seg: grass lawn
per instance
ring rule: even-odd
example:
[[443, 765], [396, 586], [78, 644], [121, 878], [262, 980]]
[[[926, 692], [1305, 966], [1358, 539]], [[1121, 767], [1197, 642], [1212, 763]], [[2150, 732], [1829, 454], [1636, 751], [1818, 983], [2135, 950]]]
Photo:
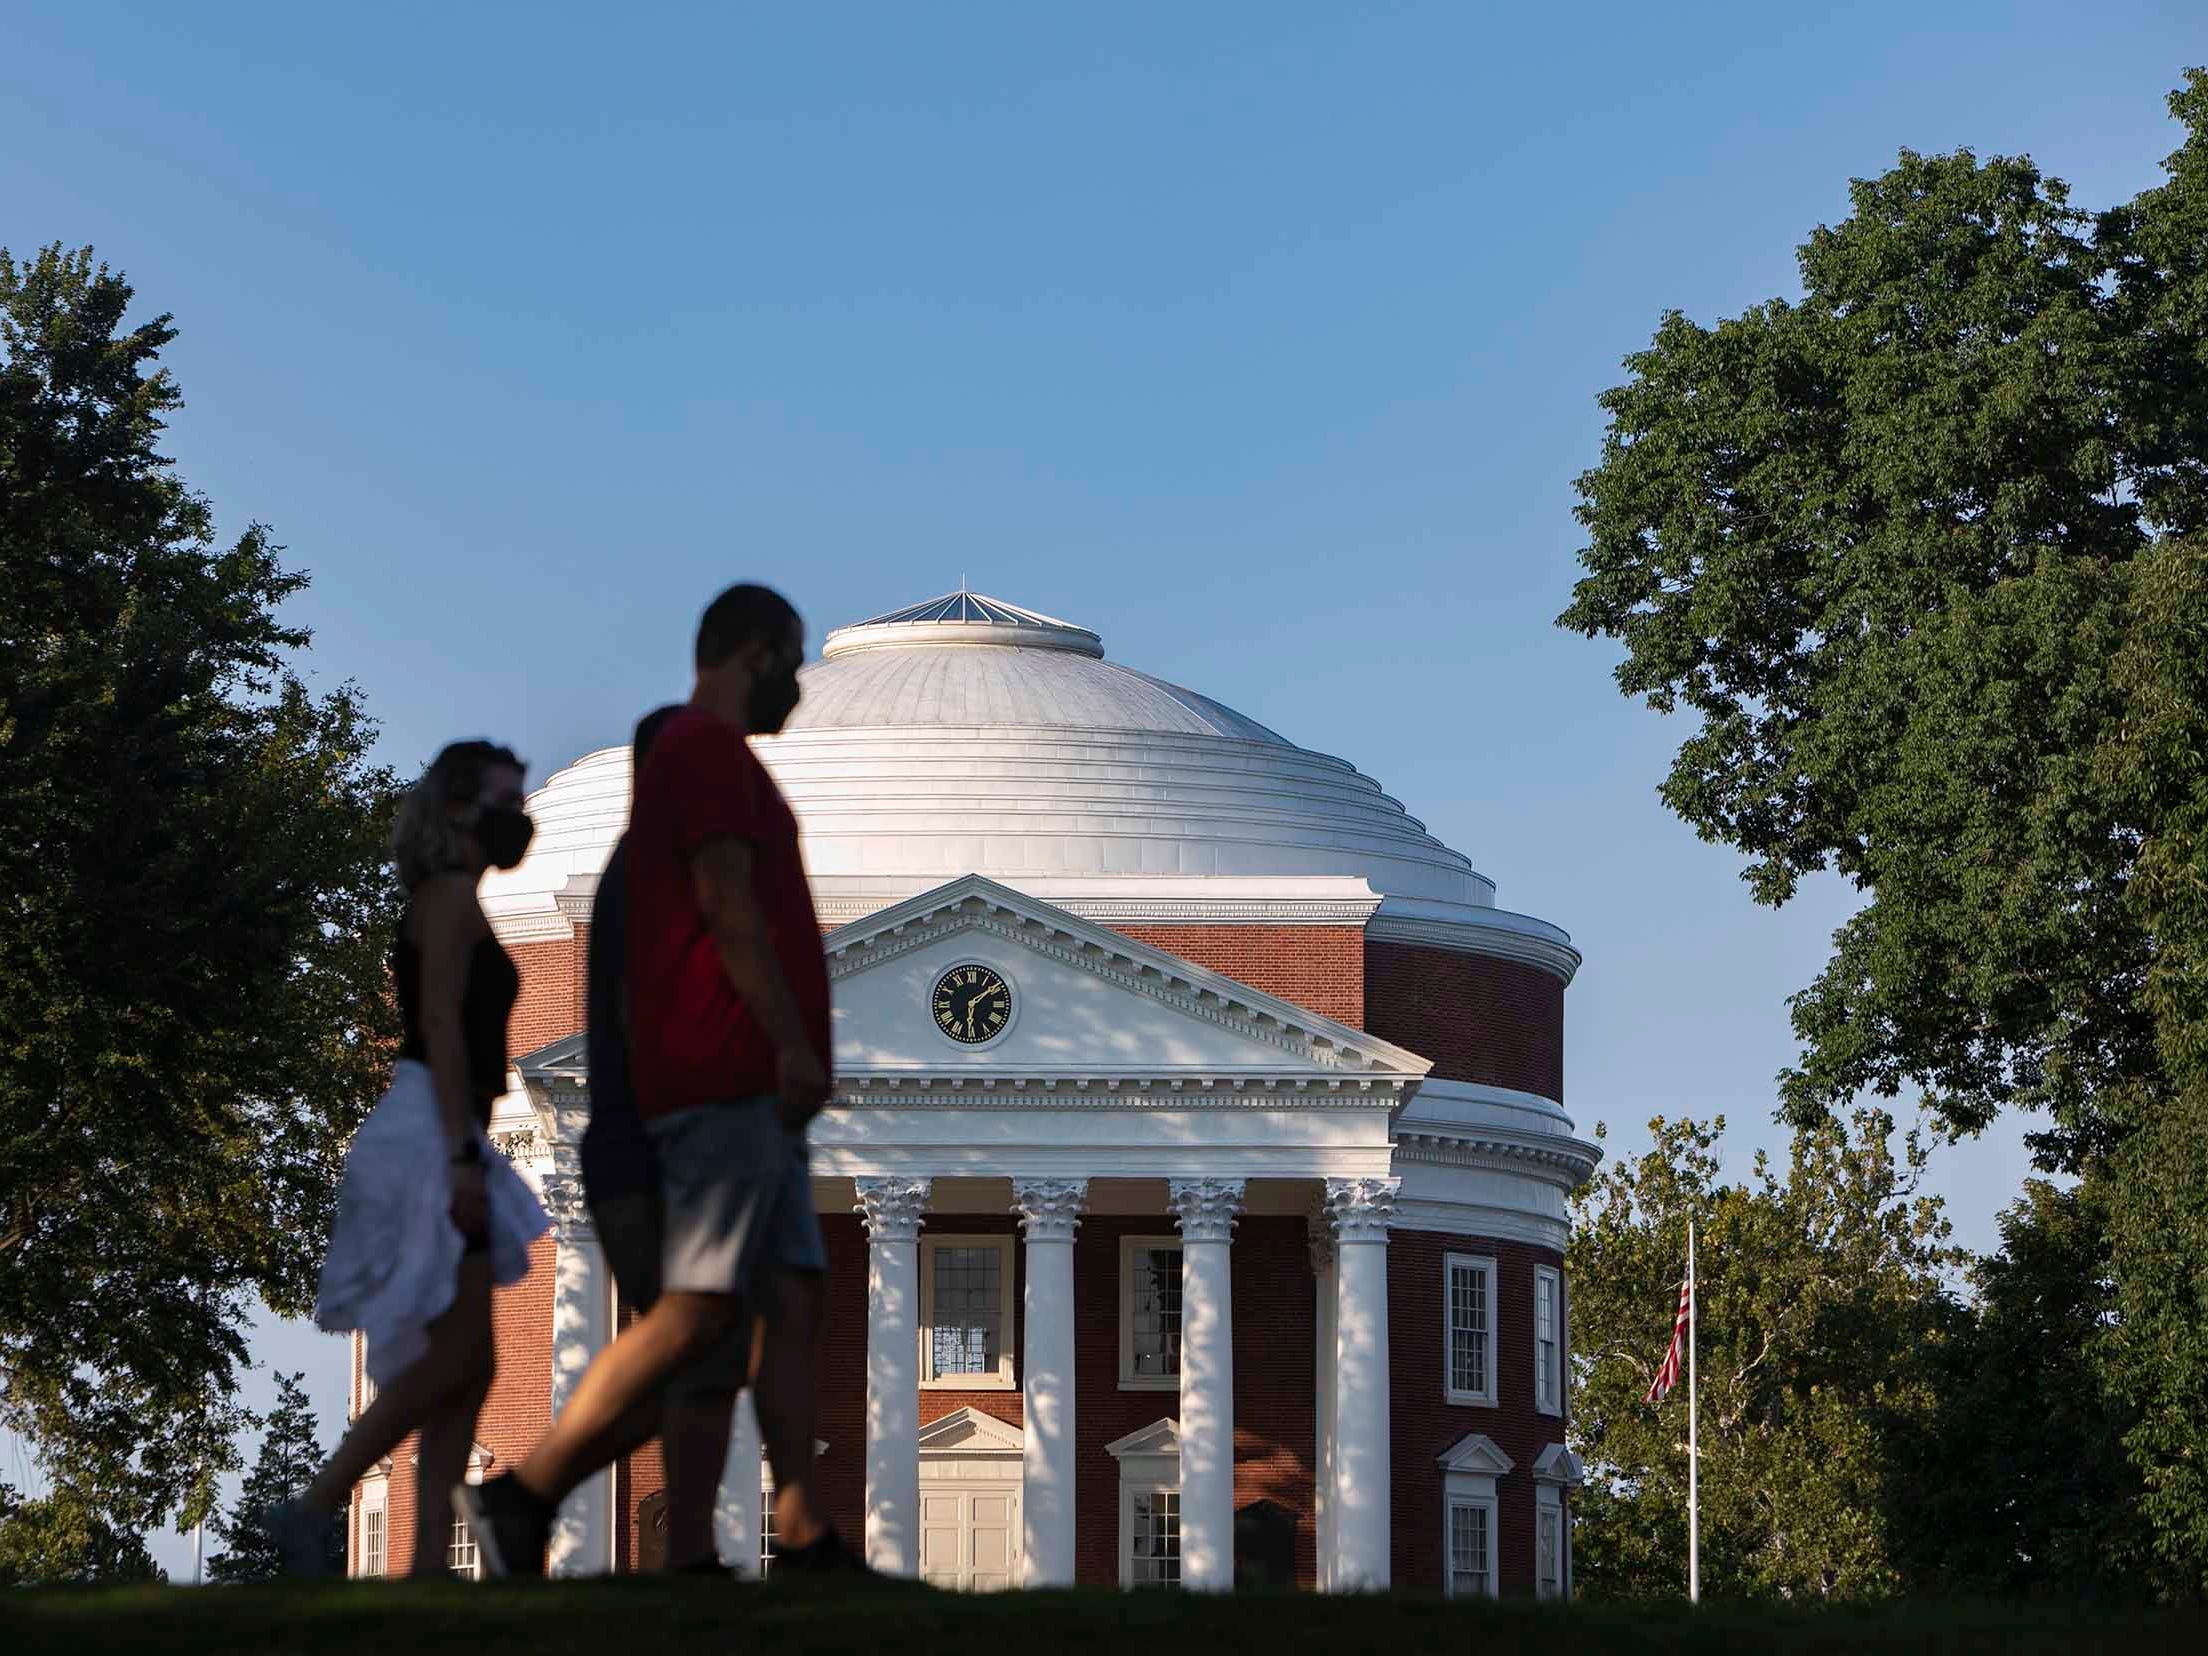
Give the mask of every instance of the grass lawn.
[[1802, 1612], [1743, 1607], [1571, 1608], [1453, 1603], [1413, 1596], [1366, 1599], [1289, 1595], [1226, 1598], [1093, 1592], [971, 1597], [880, 1588], [832, 1598], [820, 1590], [625, 1579], [577, 1584], [345, 1584], [300, 1588], [31, 1590], [0, 1596], [0, 1656], [78, 1656], [122, 1650], [177, 1653], [374, 1652], [381, 1656], [456, 1656], [508, 1650], [539, 1656], [644, 1656], [658, 1652], [800, 1651], [820, 1656], [941, 1651], [967, 1656], [1074, 1656], [1078, 1653], [1339, 1652], [1346, 1656], [1408, 1656], [1412, 1653], [1607, 1651], [1957, 1652], [2208, 1651], [2208, 1615], [1934, 1604]]

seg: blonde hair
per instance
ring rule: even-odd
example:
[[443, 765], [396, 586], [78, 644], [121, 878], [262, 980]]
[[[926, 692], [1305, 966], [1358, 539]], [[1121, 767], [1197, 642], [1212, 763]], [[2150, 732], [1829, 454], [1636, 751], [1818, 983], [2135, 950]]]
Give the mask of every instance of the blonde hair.
[[402, 800], [396, 814], [390, 840], [390, 852], [403, 887], [409, 891], [436, 874], [464, 867], [466, 830], [452, 821], [449, 808], [478, 801], [488, 772], [502, 766], [525, 772], [525, 764], [509, 749], [483, 739], [453, 743], [441, 751]]

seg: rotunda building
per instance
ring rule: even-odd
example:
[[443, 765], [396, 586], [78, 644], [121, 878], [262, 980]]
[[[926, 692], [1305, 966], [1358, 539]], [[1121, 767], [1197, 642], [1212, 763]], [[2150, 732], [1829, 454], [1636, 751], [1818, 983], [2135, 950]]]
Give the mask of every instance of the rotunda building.
[[[1598, 1160], [1563, 1109], [1563, 997], [1580, 957], [1559, 927], [1497, 906], [1495, 885], [1347, 761], [1303, 749], [1236, 710], [1118, 663], [1089, 629], [963, 591], [830, 633], [785, 733], [753, 744], [796, 813], [831, 971], [836, 1099], [812, 1129], [814, 1190], [832, 1260], [815, 1486], [876, 1566], [964, 1589], [1026, 1584], [1416, 1586], [1461, 1593], [1560, 1596], [1570, 1591], [1566, 1196]], [[626, 748], [585, 755], [532, 797], [539, 832], [526, 862], [485, 882], [485, 909], [522, 970], [514, 1083], [493, 1128], [556, 1216], [530, 1277], [499, 1297], [499, 1377], [478, 1437], [477, 1471], [517, 1462], [623, 1316], [580, 1201], [576, 1146], [589, 1107], [583, 969], [595, 881], [627, 817]], [[578, 1574], [654, 1563], [663, 1478], [655, 1446], [600, 1475], [563, 1508], [553, 1567]], [[747, 1571], [772, 1567], [765, 1476], [747, 1403], [722, 1488], [723, 1556]], [[397, 1571], [412, 1522], [408, 1481], [378, 1473], [355, 1495], [355, 1572]]]

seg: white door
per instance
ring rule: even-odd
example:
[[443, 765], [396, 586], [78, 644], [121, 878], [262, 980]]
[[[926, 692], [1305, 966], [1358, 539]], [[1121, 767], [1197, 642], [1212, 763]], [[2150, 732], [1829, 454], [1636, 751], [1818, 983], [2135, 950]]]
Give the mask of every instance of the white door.
[[1017, 1585], [1019, 1579], [1020, 1495], [1017, 1484], [976, 1488], [923, 1488], [921, 1496], [921, 1575], [929, 1584], [946, 1589], [981, 1591], [1003, 1590]]

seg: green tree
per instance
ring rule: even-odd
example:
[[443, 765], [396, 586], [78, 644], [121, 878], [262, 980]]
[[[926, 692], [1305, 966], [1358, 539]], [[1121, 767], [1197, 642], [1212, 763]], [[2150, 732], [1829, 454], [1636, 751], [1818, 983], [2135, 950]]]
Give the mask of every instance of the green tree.
[[1907, 1586], [1888, 1445], [1935, 1412], [1930, 1356], [1949, 1335], [1958, 1310], [1942, 1276], [1960, 1261], [1936, 1200], [1912, 1192], [1925, 1155], [1912, 1136], [1901, 1159], [1890, 1150], [1891, 1119], [1865, 1110], [1849, 1129], [1828, 1123], [1797, 1134], [1783, 1181], [1760, 1154], [1748, 1182], [1723, 1183], [1717, 1153], [1724, 1122], [1652, 1121], [1653, 1149], [1610, 1168], [1576, 1194], [1568, 1255], [1576, 1371], [1571, 1432], [1590, 1473], [1575, 1507], [1575, 1573], [1588, 1596], [1677, 1598], [1684, 1592], [1687, 1551], [1687, 1398], [1683, 1387], [1655, 1406], [1643, 1400], [1670, 1339], [1692, 1216], [1698, 1233], [1702, 1584], [1709, 1597], [1855, 1598], [1893, 1595]]
[[368, 761], [372, 728], [352, 687], [313, 695], [290, 665], [309, 639], [276, 612], [303, 584], [260, 525], [217, 545], [209, 503], [186, 489], [156, 445], [180, 394], [155, 359], [174, 334], [167, 317], [127, 324], [131, 288], [90, 256], [51, 248], [22, 263], [0, 251], [0, 1409], [62, 1484], [126, 1530], [199, 1517], [232, 1453], [243, 1322], [255, 1294], [288, 1315], [308, 1307], [345, 1137], [376, 1095], [392, 1030], [382, 958], [393, 908], [380, 850], [392, 779]]
[[155, 1564], [139, 1534], [116, 1530], [100, 1513], [96, 1504], [64, 1486], [44, 1497], [27, 1499], [5, 1484], [0, 1484], [0, 1587], [165, 1582], [165, 1573]]
[[2027, 159], [1903, 153], [1895, 169], [1851, 185], [1852, 214], [1800, 248], [1801, 293], [1707, 328], [1670, 313], [1603, 403], [1611, 418], [1599, 464], [1579, 479], [1584, 572], [1561, 624], [1622, 642], [1621, 690], [1696, 718], [1661, 792], [1703, 837], [1739, 848], [1756, 898], [1783, 904], [1807, 874], [1836, 871], [1865, 894], [1821, 974], [1791, 1001], [1802, 1056], [1780, 1079], [1784, 1114], [1812, 1126], [1864, 1094], [1914, 1089], [1949, 1131], [1975, 1132], [2006, 1108], [2046, 1113], [2032, 1144], [2043, 1168], [2082, 1175], [2115, 1237], [2116, 1314], [2096, 1344], [2125, 1400], [2167, 1590], [2208, 1591], [2208, 1477], [2191, 1446], [2208, 1440], [2208, 1108], [2199, 1079], [2208, 1038], [2208, 759], [2200, 555], [2208, 525], [2208, 74], [2193, 70], [2169, 104], [2187, 134], [2160, 187], [2093, 218]]
[[2034, 1179], [2001, 1219], [2002, 1251], [1971, 1264], [1972, 1304], [1950, 1323], [1950, 1337], [1927, 1356], [1936, 1405], [1890, 1443], [1897, 1536], [1913, 1592], [1929, 1596], [2120, 1600], [2142, 1598], [2148, 1552], [2139, 1519], [2140, 1475], [2125, 1451], [2137, 1414], [2102, 1385], [2099, 1340], [2116, 1311], [2115, 1272], [2101, 1186], [2063, 1188]]
[[[323, 1460], [314, 1412], [305, 1390], [303, 1373], [276, 1376], [278, 1400], [263, 1422], [264, 1434], [259, 1453], [228, 1515], [215, 1519], [214, 1530], [227, 1549], [208, 1560], [208, 1576], [217, 1583], [274, 1580], [281, 1574], [281, 1559], [274, 1541], [264, 1528], [263, 1516], [271, 1506], [300, 1494], [318, 1471]], [[328, 1565], [332, 1574], [342, 1574], [344, 1562], [342, 1533], [333, 1529]]]

